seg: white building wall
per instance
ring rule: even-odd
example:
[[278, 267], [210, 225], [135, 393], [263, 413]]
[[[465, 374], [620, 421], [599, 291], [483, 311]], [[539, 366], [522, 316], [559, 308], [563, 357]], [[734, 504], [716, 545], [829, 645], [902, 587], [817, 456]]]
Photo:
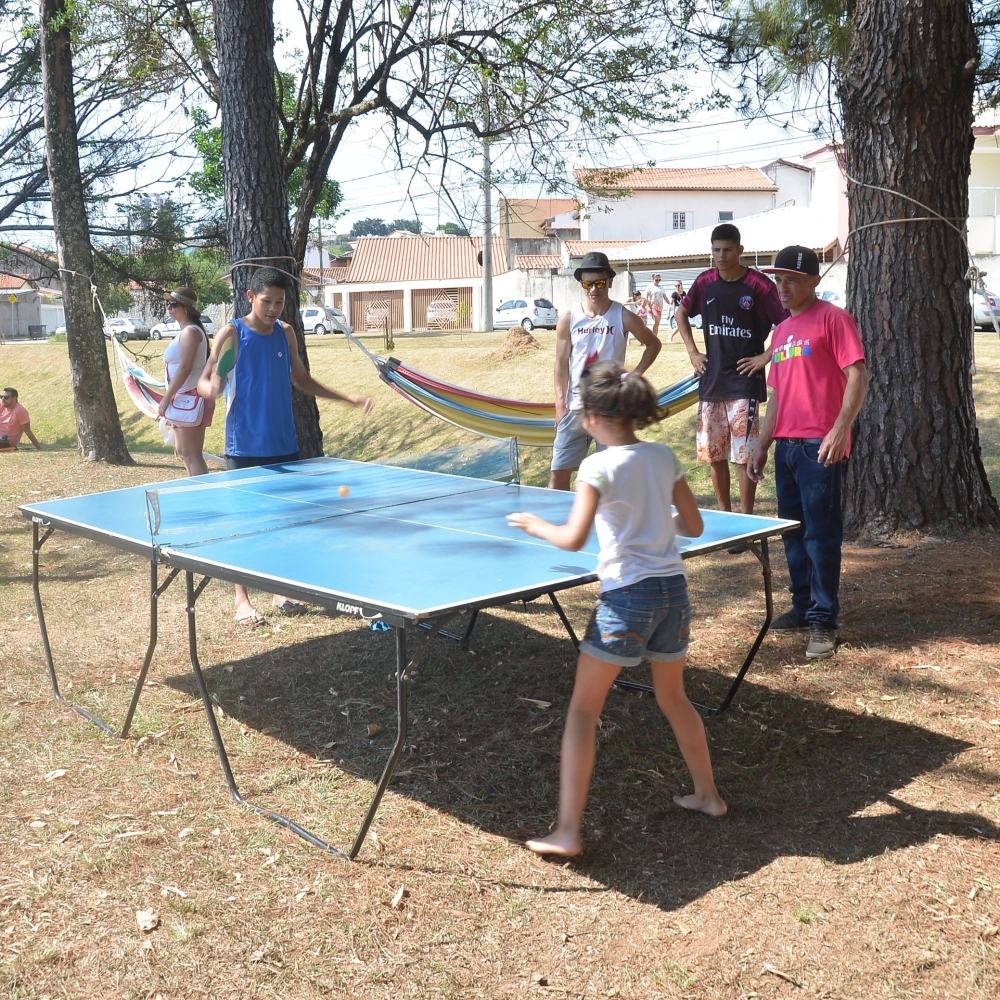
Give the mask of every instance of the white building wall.
[[773, 168], [774, 180], [778, 188], [775, 198], [775, 207], [790, 204], [802, 207], [809, 207], [812, 195], [813, 178], [811, 171], [803, 170], [799, 168], [778, 163]]
[[351, 315], [350, 296], [352, 292], [403, 291], [404, 325], [406, 333], [413, 330], [412, 299], [411, 292], [416, 289], [471, 288], [472, 312], [472, 327], [474, 331], [481, 328], [482, 306], [482, 278], [457, 278], [447, 280], [406, 281], [371, 283], [336, 283], [323, 286], [323, 290], [327, 307], [333, 307], [335, 292], [341, 295], [341, 308], [349, 324], [353, 326], [357, 325]]
[[733, 222], [742, 217], [770, 210], [775, 207], [775, 195], [770, 192], [639, 191], [628, 197], [618, 200], [586, 199], [580, 222], [582, 240], [631, 240], [640, 241], [657, 239], [674, 232], [672, 225], [674, 211], [686, 213], [686, 230], [718, 224], [720, 212], [733, 212]]

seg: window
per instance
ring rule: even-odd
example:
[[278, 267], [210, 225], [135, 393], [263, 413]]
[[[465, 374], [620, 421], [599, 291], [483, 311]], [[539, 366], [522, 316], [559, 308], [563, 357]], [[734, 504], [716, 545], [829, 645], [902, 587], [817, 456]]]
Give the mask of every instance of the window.
[[551, 302], [545, 298], [542, 298], [534, 300], [534, 305], [539, 308], [551, 309], [554, 308]]
[[720, 223], [729, 222], [733, 222], [733, 211], [719, 211], [718, 216], [718, 220]]
[[676, 231], [690, 229], [693, 222], [692, 213], [686, 212], [672, 212], [672, 229]]

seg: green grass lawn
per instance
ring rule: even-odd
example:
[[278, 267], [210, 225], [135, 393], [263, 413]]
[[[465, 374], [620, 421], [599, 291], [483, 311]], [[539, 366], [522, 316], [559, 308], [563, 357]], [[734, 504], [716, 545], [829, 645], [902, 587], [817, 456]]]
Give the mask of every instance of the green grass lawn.
[[[341, 391], [372, 394], [378, 406], [369, 418], [334, 403], [319, 402], [326, 454], [365, 460], [444, 447], [469, 439], [455, 428], [417, 409], [379, 380], [372, 364], [343, 337], [308, 337], [308, 351], [312, 373], [322, 382]], [[502, 343], [504, 332], [453, 334], [426, 333], [397, 336], [394, 356], [430, 374], [484, 393], [534, 400], [553, 398], [554, 332], [534, 331], [542, 349], [504, 362], [489, 357]], [[0, 351], [0, 382], [15, 386], [30, 412], [34, 431], [48, 447], [74, 449], [76, 436], [66, 343], [7, 344]], [[1000, 345], [993, 334], [978, 334], [976, 346], [978, 373], [974, 381], [983, 456], [994, 494], [1000, 494]], [[644, 436], [670, 443], [687, 467], [692, 488], [703, 503], [713, 502], [707, 467], [694, 460], [695, 412], [692, 408], [646, 431]], [[129, 448], [136, 457], [146, 454], [170, 455], [155, 424], [136, 410], [115, 371], [115, 356], [109, 349], [117, 402]], [[670, 384], [691, 372], [682, 344], [666, 344], [648, 375], [657, 388]], [[523, 482], [543, 486], [548, 474], [549, 450], [525, 448], [522, 453]], [[154, 375], [161, 376], [163, 343], [152, 342], [128, 345], [140, 355], [140, 363]], [[224, 413], [221, 407], [206, 437], [206, 452], [222, 456]], [[773, 504], [773, 484], [766, 478], [759, 493], [763, 513]], [[634, 343], [629, 352], [629, 366], [636, 362], [642, 350]], [[380, 338], [367, 338], [369, 349], [379, 352]]]

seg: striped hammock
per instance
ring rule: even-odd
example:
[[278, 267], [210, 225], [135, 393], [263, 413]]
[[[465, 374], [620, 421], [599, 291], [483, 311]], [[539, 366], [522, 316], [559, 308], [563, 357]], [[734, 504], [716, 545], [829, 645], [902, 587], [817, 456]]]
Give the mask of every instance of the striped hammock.
[[[394, 358], [374, 355], [359, 344], [375, 365], [382, 380], [415, 405], [437, 417], [463, 429], [485, 437], [505, 439], [515, 437], [522, 446], [551, 447], [555, 436], [555, 403], [537, 403], [507, 399], [481, 394], [431, 377]], [[658, 403], [663, 417], [671, 416], [698, 402], [698, 376], [692, 375], [658, 392]]]
[[158, 408], [163, 396], [166, 386], [164, 382], [151, 376], [128, 355], [116, 338], [111, 339], [115, 351], [118, 371], [127, 392], [138, 409], [145, 415], [155, 420], [158, 416]]

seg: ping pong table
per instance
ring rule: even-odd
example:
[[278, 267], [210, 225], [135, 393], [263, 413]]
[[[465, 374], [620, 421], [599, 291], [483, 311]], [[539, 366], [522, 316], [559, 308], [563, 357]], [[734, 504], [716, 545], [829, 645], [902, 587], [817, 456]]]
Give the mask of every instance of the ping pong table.
[[[429, 639], [459, 614], [471, 613], [465, 634], [443, 633], [468, 644], [479, 610], [547, 595], [576, 646], [577, 638], [556, 594], [596, 580], [598, 546], [593, 532], [581, 551], [569, 554], [507, 525], [506, 514], [526, 509], [557, 523], [566, 520], [574, 497], [571, 493], [349, 460], [322, 458], [154, 484], [20, 506], [33, 525], [32, 580], [45, 660], [54, 697], [112, 735], [117, 730], [61, 695], [44, 616], [40, 586], [40, 552], [56, 528], [141, 555], [150, 563], [150, 627], [146, 651], [119, 736], [128, 735], [157, 642], [157, 601], [181, 572], [185, 574], [189, 657], [217, 752], [232, 798], [331, 854], [351, 860], [358, 854], [403, 749], [407, 728], [409, 676], [415, 671]], [[397, 736], [353, 845], [342, 852], [288, 818], [244, 799], [237, 786], [199, 661], [196, 624], [197, 600], [212, 579], [256, 587], [369, 621], [381, 620], [396, 632]], [[762, 643], [773, 613], [768, 540], [797, 526], [795, 521], [703, 510], [705, 532], [698, 539], [678, 539], [685, 559], [746, 542], [762, 566], [766, 618], [720, 706], [703, 710], [718, 713], [727, 709]], [[649, 690], [648, 686], [623, 680], [621, 686]]]

